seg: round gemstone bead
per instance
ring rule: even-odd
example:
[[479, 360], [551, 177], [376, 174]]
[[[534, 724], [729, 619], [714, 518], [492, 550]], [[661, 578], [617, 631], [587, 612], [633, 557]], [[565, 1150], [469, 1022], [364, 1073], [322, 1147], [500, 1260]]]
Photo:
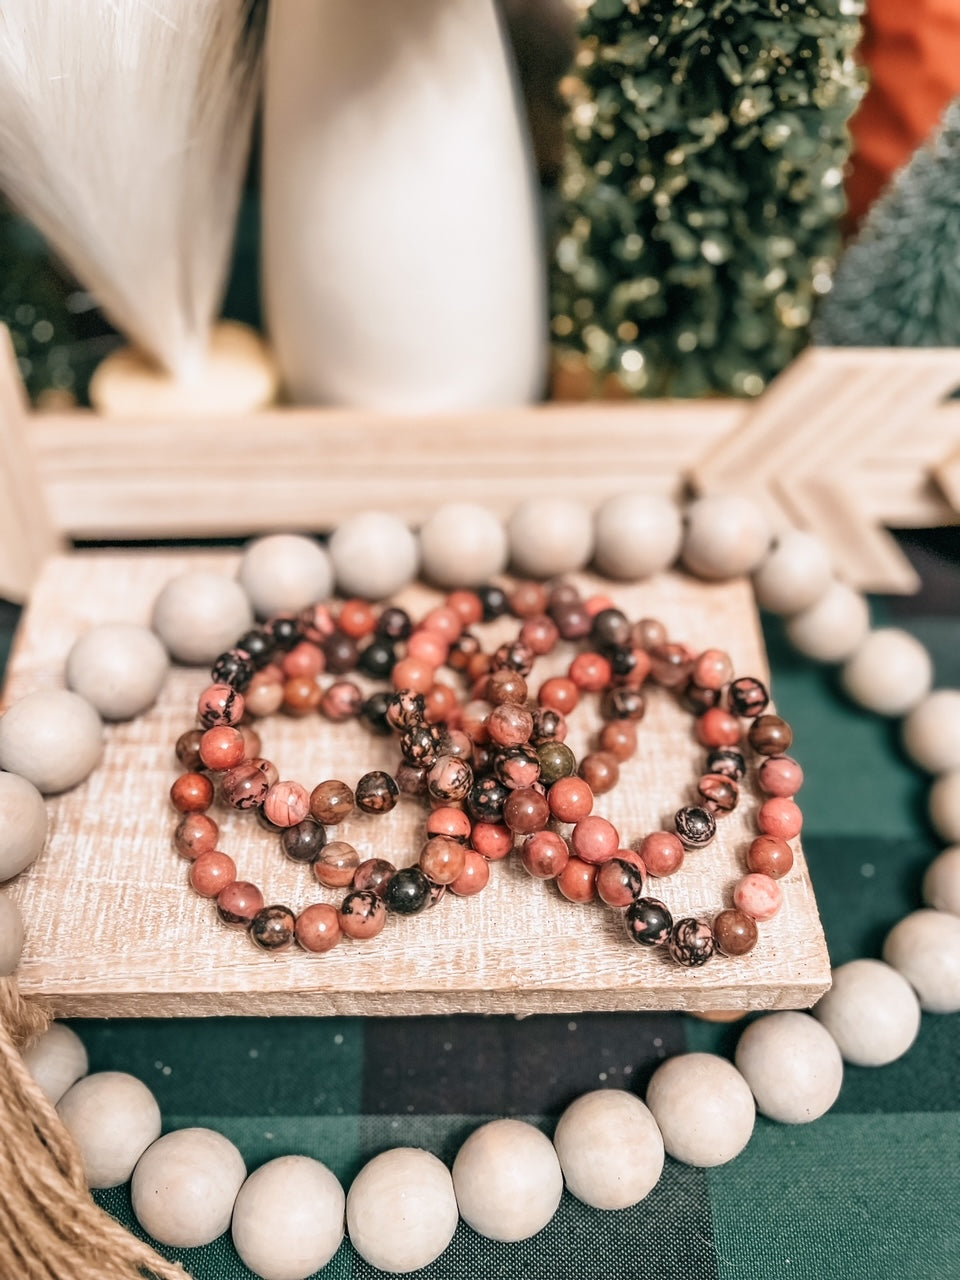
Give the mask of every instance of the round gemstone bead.
[[739, 789], [736, 781], [721, 774], [706, 774], [699, 779], [698, 786], [698, 793], [704, 802], [704, 806], [714, 813], [724, 813], [732, 811], [737, 806], [739, 795]]
[[793, 800], [786, 798], [774, 797], [764, 802], [759, 809], [757, 817], [757, 825], [762, 834], [769, 835], [784, 840], [790, 840], [799, 835], [803, 825], [802, 812]]
[[737, 909], [724, 909], [714, 918], [713, 925], [714, 938], [718, 949], [726, 955], [734, 957], [748, 953], [756, 946], [759, 934], [755, 920], [750, 916]]
[[597, 893], [603, 902], [613, 907], [620, 908], [628, 907], [634, 900], [642, 895], [644, 887], [644, 878], [641, 868], [635, 863], [619, 857], [615, 857], [603, 863], [598, 870], [596, 885]]
[[712, 814], [701, 806], [686, 806], [677, 811], [675, 818], [676, 833], [685, 846], [697, 848], [705, 846], [713, 839], [716, 833], [716, 823]]
[[653, 898], [637, 898], [626, 910], [624, 917], [628, 935], [633, 941], [646, 946], [663, 945], [668, 941], [673, 923], [672, 916], [665, 904]]
[[511, 791], [503, 807], [503, 818], [505, 825], [517, 834], [526, 835], [545, 828], [550, 819], [551, 809], [546, 797], [531, 787]]
[[331, 950], [340, 942], [342, 934], [337, 909], [327, 903], [316, 903], [305, 908], [296, 919], [295, 928], [296, 940], [303, 949], [312, 953], [321, 954]]
[[462, 873], [465, 863], [465, 846], [459, 841], [441, 835], [433, 837], [426, 842], [420, 852], [419, 863], [421, 869], [430, 881], [436, 884], [450, 884]]
[[708, 922], [690, 917], [686, 917], [674, 923], [669, 936], [668, 947], [671, 957], [679, 964], [685, 967], [698, 967], [706, 963], [714, 954], [715, 944], [713, 932]]
[[549, 831], [541, 831], [530, 836], [521, 844], [520, 853], [521, 861], [530, 875], [538, 879], [554, 879], [561, 873], [569, 861], [570, 855], [568, 845], [559, 834]]
[[684, 860], [684, 845], [675, 833], [664, 831], [649, 833], [643, 840], [640, 849], [640, 855], [649, 874], [659, 877], [669, 876], [679, 869]]
[[410, 915], [420, 912], [428, 905], [431, 891], [430, 882], [419, 867], [406, 867], [396, 871], [387, 884], [383, 894], [383, 900], [387, 910], [395, 914]]
[[590, 814], [593, 806], [593, 794], [588, 784], [581, 778], [574, 776], [560, 779], [549, 789], [548, 800], [550, 813], [561, 822], [576, 823]]
[[381, 814], [389, 812], [394, 808], [399, 797], [399, 789], [395, 780], [386, 772], [378, 770], [366, 773], [358, 781], [355, 794], [356, 806], [364, 812], [372, 814]]
[[517, 747], [503, 750], [496, 755], [495, 768], [497, 776], [510, 790], [532, 786], [540, 777], [540, 762], [538, 754], [527, 747]]
[[309, 814], [309, 795], [303, 786], [293, 781], [277, 781], [270, 786], [263, 800], [263, 811], [268, 820], [277, 826], [285, 828], [294, 826], [303, 821]]
[[464, 852], [465, 857], [463, 869], [458, 877], [448, 885], [451, 892], [458, 896], [472, 896], [482, 891], [486, 886], [489, 880], [490, 873], [488, 861], [476, 851], [468, 848]]
[[767, 876], [775, 880], [779, 879], [792, 869], [794, 858], [791, 848], [784, 840], [765, 835], [756, 838], [750, 845], [747, 855], [747, 864], [750, 871]]
[[339, 922], [342, 933], [348, 937], [360, 940], [366, 940], [379, 934], [385, 926], [387, 915], [386, 909], [380, 897], [371, 889], [362, 889], [347, 894], [340, 905], [339, 912]]
[[426, 828], [428, 836], [442, 835], [454, 839], [464, 841], [468, 840], [471, 833], [472, 825], [467, 814], [458, 808], [444, 807], [433, 810], [427, 819]]
[[735, 908], [756, 920], [764, 921], [772, 918], [779, 911], [782, 904], [782, 891], [775, 879], [760, 873], [750, 873], [742, 878], [735, 888], [733, 896]]
[[748, 738], [754, 750], [765, 756], [777, 756], [786, 753], [792, 744], [793, 738], [792, 730], [785, 720], [775, 715], [762, 715], [755, 720], [749, 731]]
[[589, 815], [576, 823], [571, 834], [571, 846], [575, 855], [587, 863], [596, 864], [604, 862], [615, 855], [620, 846], [620, 839], [618, 831], [607, 819], [594, 815]]
[[646, 708], [645, 698], [639, 689], [628, 686], [610, 688], [605, 692], [601, 701], [601, 713], [605, 720], [623, 720], [636, 723], [643, 718]]
[[352, 882], [354, 889], [362, 891], [371, 891], [381, 899], [386, 888], [396, 871], [395, 865], [387, 860], [375, 858], [362, 861], [355, 872]]
[[598, 739], [598, 745], [602, 751], [611, 754], [621, 763], [631, 758], [637, 750], [637, 731], [632, 721], [614, 720], [604, 725], [600, 732]]
[[225, 853], [214, 850], [200, 855], [191, 863], [189, 874], [191, 885], [201, 897], [216, 897], [222, 889], [236, 880], [237, 870], [234, 860]]
[[489, 775], [475, 780], [466, 800], [467, 811], [474, 822], [499, 823], [503, 817], [504, 809], [507, 800], [512, 794], [509, 788], [497, 778]]
[[718, 691], [731, 681], [733, 674], [733, 665], [728, 653], [718, 649], [709, 649], [701, 653], [694, 663], [691, 676], [692, 682], [701, 688]]
[[476, 822], [473, 828], [470, 842], [474, 850], [489, 860], [502, 860], [512, 851], [515, 840], [514, 833], [506, 825], [498, 823]]
[[710, 747], [736, 746], [742, 735], [740, 723], [736, 716], [720, 707], [714, 707], [699, 717], [696, 722], [697, 739], [704, 745]]
[[620, 776], [619, 763], [614, 755], [601, 751], [587, 754], [581, 761], [578, 772], [587, 783], [594, 795], [606, 794], [616, 787]]
[[246, 754], [243, 735], [235, 728], [224, 725], [209, 729], [204, 733], [199, 745], [199, 753], [201, 761], [206, 768], [216, 771], [223, 771], [239, 765], [243, 760]]
[[283, 852], [291, 861], [299, 863], [312, 863], [319, 857], [326, 843], [326, 833], [324, 828], [310, 817], [287, 828], [281, 832], [280, 842]]
[[253, 918], [250, 927], [250, 935], [255, 944], [262, 949], [269, 951], [276, 951], [286, 948], [293, 942], [295, 931], [295, 919], [293, 913], [287, 907], [280, 905], [271, 905], [262, 908]]
[[708, 753], [706, 761], [706, 772], [714, 774], [720, 774], [738, 781], [743, 778], [746, 772], [746, 762], [741, 752], [731, 747], [720, 747], [712, 750]]
[[572, 902], [585, 903], [593, 901], [596, 895], [597, 866], [572, 856], [557, 877], [557, 885], [562, 895]]
[[234, 808], [242, 810], [257, 808], [262, 804], [270, 786], [270, 782], [261, 769], [251, 762], [240, 765], [224, 774], [221, 787], [224, 800]]
[[532, 715], [523, 707], [511, 704], [502, 704], [493, 708], [487, 720], [487, 731], [491, 740], [499, 746], [508, 747], [521, 746], [528, 742], [533, 729]]
[[232, 685], [220, 683], [208, 686], [199, 697], [197, 710], [198, 718], [204, 730], [219, 726], [236, 726], [242, 718], [245, 708], [245, 698]]
[[262, 892], [250, 882], [235, 881], [222, 888], [217, 896], [217, 913], [220, 920], [231, 928], [247, 929], [258, 912], [263, 908], [264, 902]]
[[202, 768], [202, 762], [199, 751], [199, 745], [203, 735], [203, 730], [193, 729], [184, 733], [179, 736], [175, 745], [175, 754], [178, 761], [187, 772], [194, 772]]
[[547, 787], [551, 786], [561, 778], [570, 776], [577, 770], [576, 758], [572, 750], [561, 741], [549, 740], [538, 745], [536, 752], [540, 767], [540, 779]]
[[181, 820], [176, 829], [174, 840], [177, 851], [187, 858], [195, 858], [201, 854], [216, 849], [219, 833], [218, 824], [205, 813], [187, 813]]
[[170, 791], [170, 797], [175, 809], [184, 814], [202, 812], [209, 808], [213, 801], [214, 791], [212, 782], [203, 774], [192, 772], [181, 775], [173, 784]]
[[360, 856], [354, 846], [344, 841], [337, 840], [326, 844], [320, 851], [313, 863], [314, 873], [319, 883], [332, 888], [343, 888], [353, 883], [361, 862]]
[[765, 759], [758, 772], [758, 781], [761, 788], [766, 794], [779, 797], [792, 798], [803, 786], [803, 771], [800, 765], [789, 756], [775, 755]]
[[755, 718], [764, 712], [769, 702], [769, 694], [764, 684], [754, 677], [744, 677], [733, 681], [728, 691], [728, 705], [735, 715], [746, 718]]

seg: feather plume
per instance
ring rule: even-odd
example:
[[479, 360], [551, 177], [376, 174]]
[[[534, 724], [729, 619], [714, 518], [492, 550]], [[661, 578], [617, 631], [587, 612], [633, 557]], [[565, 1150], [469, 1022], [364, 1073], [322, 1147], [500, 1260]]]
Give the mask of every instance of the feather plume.
[[125, 336], [175, 376], [186, 379], [202, 363], [212, 325], [222, 300], [258, 88], [263, 25], [257, 0], [0, 0], [0, 189], [41, 230], [56, 253]]

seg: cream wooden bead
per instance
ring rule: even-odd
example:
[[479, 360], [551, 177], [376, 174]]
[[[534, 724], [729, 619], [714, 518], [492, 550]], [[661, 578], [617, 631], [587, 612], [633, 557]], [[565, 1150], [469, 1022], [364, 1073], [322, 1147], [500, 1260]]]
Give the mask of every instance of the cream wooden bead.
[[508, 531], [511, 559], [516, 571], [530, 577], [544, 579], [582, 569], [590, 560], [593, 550], [593, 522], [591, 513], [585, 505], [575, 500], [557, 497], [528, 498], [518, 506], [509, 520]]
[[300, 1155], [288, 1155], [271, 1160], [250, 1175], [241, 1188], [234, 1206], [231, 1229], [234, 1244], [243, 1263], [262, 1280], [305, 1280], [327, 1264], [339, 1248], [344, 1232], [345, 1194], [335, 1175], [319, 1161]]
[[683, 534], [681, 515], [676, 503], [661, 495], [641, 493], [624, 493], [606, 500], [599, 508], [595, 517], [595, 562], [599, 572], [609, 577], [626, 581], [637, 581], [669, 568], [675, 561], [679, 553]]
[[747, 1146], [754, 1127], [755, 1107], [750, 1088], [738, 1070], [725, 1059], [709, 1053], [688, 1053], [667, 1060], [654, 1072], [647, 1089], [647, 1103], [661, 1131], [667, 1153], [684, 1163], [699, 1167], [714, 1167], [729, 1162]]
[[205, 570], [189, 570], [175, 577], [165, 584], [154, 602], [151, 625], [174, 659], [186, 665], [206, 665], [235, 644], [237, 640], [253, 624], [253, 615], [247, 596], [237, 581], [227, 575]]
[[120, 1072], [101, 1072], [84, 1077], [67, 1090], [57, 1105], [58, 1114], [79, 1148], [88, 1185], [100, 1189], [120, 1185], [129, 1180], [138, 1161], [145, 1151], [161, 1134], [161, 1116], [159, 1107], [151, 1091], [134, 1076]]
[[99, 762], [103, 749], [103, 727], [99, 716], [89, 702], [72, 691], [55, 689], [31, 692], [15, 702], [0, 719], [0, 768], [25, 778], [44, 794], [55, 794], [76, 786], [85, 779]]
[[937, 910], [921, 909], [905, 917], [888, 933], [883, 946], [883, 959], [902, 974], [917, 993], [922, 1009], [932, 1013], [954, 1013], [960, 1011], [960, 917]]
[[843, 1064], [839, 1049], [826, 1029], [806, 1012], [780, 1012], [762, 1017], [747, 1027], [740, 1037], [735, 1054], [735, 1063], [752, 1090], [759, 1111], [773, 1120], [791, 1124], [805, 1123], [815, 1120], [828, 1111], [839, 1094], [843, 1077]]
[[932, 662], [926, 647], [908, 632], [898, 628], [883, 628], [870, 632], [843, 667], [841, 679], [847, 694], [858, 704], [868, 710], [886, 716], [902, 716], [916, 706], [929, 693], [933, 676]]
[[928, 694], [907, 716], [902, 728], [902, 739], [904, 747], [911, 760], [922, 768], [934, 774], [960, 768], [960, 690], [942, 689]]
[[792, 615], [815, 604], [830, 587], [833, 575], [830, 551], [825, 542], [819, 537], [804, 530], [788, 529], [777, 535], [775, 542], [754, 574], [754, 586], [757, 603], [763, 608], [780, 615]]
[[925, 875], [922, 888], [923, 900], [930, 907], [960, 916], [960, 845], [954, 845], [941, 853], [929, 866]]
[[151, 629], [127, 623], [95, 625], [73, 644], [66, 660], [66, 680], [68, 687], [85, 698], [105, 720], [125, 721], [141, 714], [153, 705], [162, 687], [169, 668], [169, 658], [163, 645]]
[[734, 494], [716, 494], [695, 500], [686, 511], [686, 527], [682, 549], [682, 560], [690, 571], [701, 578], [712, 580], [726, 579], [754, 572], [764, 557], [770, 544], [771, 532], [768, 520], [758, 505], [748, 498]]
[[334, 531], [329, 543], [329, 551], [338, 587], [344, 595], [376, 600], [389, 597], [416, 578], [419, 562], [419, 545], [414, 535], [402, 520], [386, 513], [367, 511], [348, 518]]
[[960, 842], [960, 767], [943, 774], [934, 781], [928, 796], [928, 806], [931, 823], [941, 838], [950, 843]]
[[859, 1066], [874, 1067], [889, 1064], [904, 1055], [916, 1039], [920, 1024], [920, 1006], [914, 991], [900, 973], [881, 961], [870, 959], [858, 959], [833, 970], [831, 988], [813, 1009], [813, 1015], [833, 1037], [845, 1061]]
[[297, 613], [311, 604], [329, 598], [333, 587], [333, 568], [327, 551], [316, 539], [296, 534], [273, 534], [255, 540], [246, 545], [238, 569], [237, 578], [258, 618], [268, 619], [278, 615]]
[[46, 808], [42, 796], [33, 783], [15, 773], [0, 773], [0, 882], [7, 881], [32, 864], [43, 849], [46, 838], [48, 823]]
[[471, 502], [451, 502], [437, 508], [420, 528], [420, 546], [422, 570], [426, 579], [442, 588], [468, 588], [483, 585], [505, 569], [509, 554], [507, 534], [502, 520], [489, 508]]
[[866, 636], [869, 628], [869, 610], [864, 596], [839, 581], [834, 581], [823, 596], [811, 606], [793, 615], [787, 623], [787, 635], [792, 645], [802, 654], [818, 661], [832, 663], [844, 661], [856, 651]]
[[56, 1105], [71, 1086], [86, 1074], [90, 1065], [84, 1044], [74, 1031], [61, 1022], [53, 1022], [46, 1031], [23, 1053], [24, 1064], [32, 1077], [52, 1104]]
[[221, 1134], [206, 1128], [187, 1128], [166, 1134], [146, 1149], [133, 1172], [131, 1195], [133, 1211], [141, 1227], [159, 1243], [184, 1248], [208, 1244], [226, 1231], [230, 1223], [235, 1201], [246, 1176], [244, 1161], [234, 1144]]
[[450, 1172], [437, 1157], [426, 1151], [413, 1148], [394, 1148], [373, 1158], [360, 1172], [352, 1184], [346, 1200], [347, 1229], [353, 1249], [372, 1266], [389, 1273], [405, 1273], [428, 1265], [442, 1254], [452, 1239], [458, 1223], [457, 1203]]
[[653, 1115], [640, 1099], [625, 1090], [611, 1089], [587, 1093], [573, 1102], [560, 1117], [554, 1136], [554, 1144], [567, 1188], [578, 1199], [595, 1208], [609, 1210], [627, 1208], [644, 1199], [658, 1182], [664, 1164], [664, 1143]]
[[0, 893], [0, 978], [13, 975], [20, 963], [24, 940], [24, 925], [18, 906], [8, 894]]
[[461, 1216], [479, 1234], [487, 1238], [507, 1242], [523, 1240], [535, 1234], [548, 1224], [556, 1211], [562, 1194], [563, 1178], [557, 1152], [545, 1135], [528, 1123], [512, 1119], [498, 1119], [481, 1126], [463, 1144], [454, 1162], [452, 1174]]

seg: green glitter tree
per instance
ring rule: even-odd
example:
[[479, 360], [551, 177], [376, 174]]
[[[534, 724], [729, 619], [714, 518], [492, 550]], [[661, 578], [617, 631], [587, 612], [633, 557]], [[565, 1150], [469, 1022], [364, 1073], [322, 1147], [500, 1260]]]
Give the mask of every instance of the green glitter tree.
[[858, 238], [840, 260], [832, 291], [822, 304], [815, 330], [816, 340], [824, 345], [895, 346], [960, 346], [960, 98], [949, 106], [935, 139], [918, 150], [871, 211]]
[[848, 152], [847, 121], [860, 96], [860, 75], [852, 57], [859, 34], [860, 0], [591, 0], [582, 21], [577, 94], [571, 108], [571, 142], [552, 280], [553, 334], [559, 347], [583, 353], [598, 382], [612, 372], [632, 393], [648, 395], [756, 394], [794, 357], [807, 338], [815, 297], [829, 288], [844, 202], [843, 168]]

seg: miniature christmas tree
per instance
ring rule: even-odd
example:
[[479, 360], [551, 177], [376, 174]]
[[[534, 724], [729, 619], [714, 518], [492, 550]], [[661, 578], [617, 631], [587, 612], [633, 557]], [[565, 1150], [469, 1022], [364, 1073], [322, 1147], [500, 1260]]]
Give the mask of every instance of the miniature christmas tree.
[[860, 234], [840, 261], [832, 291], [822, 306], [814, 335], [823, 345], [886, 346], [960, 346], [960, 98], [948, 108], [936, 137], [916, 153], [871, 211]]
[[571, 144], [553, 275], [553, 333], [560, 347], [583, 354], [598, 383], [611, 372], [633, 393], [655, 395], [758, 394], [805, 342], [815, 297], [828, 289], [843, 208], [843, 168], [848, 152], [847, 121], [860, 95], [860, 78], [852, 56], [859, 32], [857, 0], [592, 0], [583, 17], [577, 84], [571, 107]]

